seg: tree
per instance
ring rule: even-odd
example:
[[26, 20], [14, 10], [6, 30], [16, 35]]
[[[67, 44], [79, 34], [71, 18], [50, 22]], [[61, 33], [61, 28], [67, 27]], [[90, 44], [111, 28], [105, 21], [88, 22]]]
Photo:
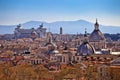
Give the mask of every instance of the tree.
[[45, 79], [49, 78], [49, 74], [47, 69], [42, 65], [38, 65], [37, 67], [36, 65], [34, 70], [38, 75], [38, 80], [44, 79], [47, 78]]

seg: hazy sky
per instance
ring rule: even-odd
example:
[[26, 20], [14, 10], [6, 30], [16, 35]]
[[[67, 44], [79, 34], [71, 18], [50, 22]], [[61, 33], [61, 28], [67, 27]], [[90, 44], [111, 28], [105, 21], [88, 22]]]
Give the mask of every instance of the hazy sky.
[[7, 24], [7, 25], [23, 23], [29, 21], [33, 20], [38, 21], [45, 21], [49, 22], [58, 21], [66, 21], [77, 20], [81, 19], [86, 20], [91, 22], [95, 22], [95, 21], [97, 17], [100, 23], [100, 24], [109, 25], [115, 25], [120, 26], [120, 0], [0, 0], [0, 24]]

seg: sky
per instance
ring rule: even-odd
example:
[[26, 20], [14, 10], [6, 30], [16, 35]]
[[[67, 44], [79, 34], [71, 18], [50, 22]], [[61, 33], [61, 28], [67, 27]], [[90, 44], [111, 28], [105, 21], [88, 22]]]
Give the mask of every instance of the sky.
[[96, 19], [97, 18], [100, 23], [100, 24], [109, 25], [120, 26], [120, 0], [0, 0], [0, 25], [17, 25], [15, 24], [23, 23], [29, 21], [44, 21], [48, 22], [61, 21], [69, 21], [80, 20], [80, 19], [89, 21], [94, 23]]

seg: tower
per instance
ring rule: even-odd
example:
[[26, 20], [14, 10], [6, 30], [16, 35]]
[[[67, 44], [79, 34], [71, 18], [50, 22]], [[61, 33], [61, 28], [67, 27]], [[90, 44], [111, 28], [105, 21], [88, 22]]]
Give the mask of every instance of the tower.
[[48, 32], [47, 34], [46, 43], [52, 43], [52, 36], [51, 32]]
[[84, 40], [84, 42], [88, 42], [88, 39], [86, 27], [85, 29]]
[[63, 30], [61, 26], [60, 29], [60, 34], [63, 34]]
[[51, 43], [52, 43], [52, 36], [49, 32], [49, 35], [48, 40], [49, 38], [48, 42]]

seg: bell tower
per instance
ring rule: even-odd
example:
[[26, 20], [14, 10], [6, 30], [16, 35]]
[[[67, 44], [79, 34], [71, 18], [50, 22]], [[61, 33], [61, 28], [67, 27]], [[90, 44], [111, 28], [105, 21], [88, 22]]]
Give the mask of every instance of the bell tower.
[[84, 40], [85, 43], [88, 42], [88, 39], [86, 27], [85, 29]]
[[61, 26], [60, 29], [60, 34], [63, 34], [63, 30]]

